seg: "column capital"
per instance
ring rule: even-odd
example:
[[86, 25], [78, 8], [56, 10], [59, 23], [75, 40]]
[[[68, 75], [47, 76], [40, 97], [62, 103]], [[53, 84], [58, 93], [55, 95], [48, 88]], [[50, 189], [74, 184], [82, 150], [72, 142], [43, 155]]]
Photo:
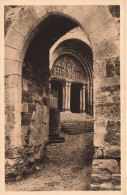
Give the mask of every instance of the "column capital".
[[69, 87], [70, 87], [72, 82], [70, 81], [65, 81], [65, 85]]

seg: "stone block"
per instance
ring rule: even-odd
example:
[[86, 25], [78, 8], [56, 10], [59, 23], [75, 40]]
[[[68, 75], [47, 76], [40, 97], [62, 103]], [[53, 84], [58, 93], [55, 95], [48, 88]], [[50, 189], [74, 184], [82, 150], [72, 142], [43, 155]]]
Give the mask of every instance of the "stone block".
[[121, 178], [120, 174], [112, 174], [112, 183], [115, 185], [120, 185], [121, 183]]
[[21, 51], [11, 47], [7, 46], [6, 45], [4, 50], [5, 52], [5, 60], [15, 60], [16, 61], [17, 60], [18, 62], [20, 57]]
[[17, 49], [20, 50], [21, 50], [22, 45], [24, 44], [25, 38], [22, 34], [19, 33], [21, 32], [16, 31], [13, 27], [12, 29], [10, 25], [10, 28], [8, 32], [10, 33], [7, 33], [5, 40], [6, 45]]
[[104, 173], [102, 170], [102, 173], [98, 174], [92, 174], [92, 175], [91, 183], [97, 184], [111, 181], [112, 176], [111, 175], [110, 173]]
[[[90, 9], [86, 10], [86, 13], [89, 13], [81, 20], [83, 20], [83, 24], [85, 28], [84, 31], [85, 29], [86, 34], [91, 35], [98, 29], [104, 25], [105, 23], [111, 19], [111, 16], [106, 7], [102, 6], [95, 6], [95, 4], [93, 8], [91, 5]], [[84, 13], [84, 8], [82, 12]], [[91, 41], [92, 41], [94, 40], [92, 38]], [[92, 42], [93, 45], [95, 44]], [[80, 13], [79, 15], [81, 15]], [[92, 14], [92, 18], [91, 16]]]
[[16, 104], [21, 103], [21, 94], [22, 90], [17, 88], [7, 88], [9, 89], [5, 89], [5, 102], [8, 103], [15, 103]]
[[23, 89], [24, 91], [28, 91], [28, 81], [24, 79], [23, 80]]
[[14, 159], [6, 159], [5, 166], [9, 166], [12, 167], [16, 164], [16, 160]]
[[109, 121], [108, 119], [106, 130], [109, 131], [119, 132], [118, 133], [120, 132], [120, 121], [111, 121], [113, 120]]
[[35, 91], [35, 86], [31, 83], [28, 82], [27, 86], [28, 84], [28, 91], [32, 91], [31, 92]]
[[114, 187], [111, 182], [104, 182], [106, 183], [98, 184], [91, 184], [90, 190], [95, 191], [111, 191], [115, 188]]
[[120, 158], [120, 154], [121, 156], [120, 151], [120, 146], [107, 146], [109, 147], [105, 147], [104, 152], [104, 157], [107, 158]]
[[116, 58], [114, 64], [115, 62], [116, 75], [120, 75], [120, 59], [118, 58]]
[[[106, 77], [98, 78], [94, 78], [94, 94], [97, 90], [104, 91], [102, 92], [107, 91], [111, 92], [111, 90], [115, 91], [119, 91], [120, 87], [117, 86], [120, 86], [120, 77], [118, 76], [114, 76], [116, 77]], [[118, 87], [113, 87], [116, 86]]]
[[11, 147], [13, 148], [9, 148], [9, 150], [5, 151], [5, 158], [10, 159], [22, 158], [20, 157], [23, 156], [23, 148], [21, 147]]
[[4, 68], [5, 72], [5, 75], [9, 75], [14, 74], [22, 75], [22, 63], [12, 60], [7, 59], [6, 61], [5, 59], [5, 70]]
[[34, 104], [28, 104], [28, 112], [30, 113], [34, 113], [32, 112], [36, 111], [36, 105]]
[[94, 94], [95, 100], [96, 98], [96, 103], [103, 103], [101, 104], [108, 103], [112, 103], [120, 101], [120, 91], [118, 91], [120, 90], [111, 92], [109, 91], [103, 91], [99, 89], [100, 90], [96, 90]]
[[14, 22], [13, 22], [11, 26], [17, 31], [21, 33], [21, 34], [25, 36], [31, 31], [29, 30], [33, 31], [32, 30], [36, 25], [38, 21], [38, 19], [32, 6], [26, 6], [24, 10], [21, 10], [23, 11], [19, 13], [16, 19], [18, 19]]
[[7, 104], [6, 102], [5, 109], [5, 114], [8, 114], [10, 112], [15, 112], [20, 113], [22, 109], [22, 107], [21, 103], [17, 102], [19, 103], [15, 102], [8, 102]]
[[5, 88], [20, 88], [18, 89], [22, 88], [22, 77], [18, 75], [10, 75], [6, 77], [5, 78]]
[[94, 50], [95, 54], [95, 59], [97, 60], [101, 59], [105, 59], [115, 57], [113, 58], [121, 56], [120, 55], [120, 49], [119, 40], [113, 40], [109, 38], [110, 39], [106, 39], [101, 42], [97, 48], [95, 46]]
[[33, 103], [33, 98], [31, 93], [24, 90], [22, 92], [22, 101], [25, 102], [29, 103]]
[[21, 115], [22, 116], [21, 125], [29, 126], [30, 125], [30, 121], [32, 116], [32, 114], [28, 112], [22, 112]]
[[94, 75], [93, 75], [95, 78], [98, 77], [96, 78], [101, 77], [105, 77], [106, 75], [106, 60], [95, 60], [94, 63], [93, 67], [94, 65]]
[[90, 33], [90, 41], [92, 38], [92, 46], [93, 44], [95, 48], [95, 46], [98, 47], [100, 43], [104, 40], [106, 39], [104, 38], [108, 39], [112, 38], [118, 35], [118, 30], [117, 32], [116, 24], [115, 24], [113, 19], [106, 22], [107, 23], [101, 24], [103, 25], [93, 31], [91, 35]]
[[118, 173], [119, 172], [119, 168], [118, 163], [116, 160], [112, 159], [94, 159], [92, 165], [93, 169], [92, 167], [93, 174], [101, 174], [101, 173], [105, 174], [109, 174]]
[[120, 91], [120, 84], [118, 85], [114, 85], [110, 86], [112, 85], [106, 86], [101, 87], [101, 91], [103, 92], [108, 91], [111, 93], [113, 93], [115, 91]]
[[121, 190], [121, 186], [119, 185], [115, 185], [114, 187], [114, 191], [120, 191]]
[[22, 112], [28, 112], [28, 103], [26, 102], [25, 101], [22, 105]]
[[104, 138], [104, 142], [105, 141], [111, 145], [118, 145], [119, 147], [120, 143], [120, 133], [115, 133], [115, 132], [110, 130], [110, 131], [107, 132]]
[[94, 155], [94, 159], [101, 158], [103, 158], [103, 148], [99, 148], [95, 147]]
[[101, 117], [107, 119], [118, 119], [119, 121], [120, 117], [120, 103], [116, 102], [118, 103], [111, 103], [99, 104], [95, 105], [95, 113], [96, 117]]
[[116, 73], [114, 64], [110, 63], [107, 63], [106, 66], [106, 76], [109, 77], [114, 77]]

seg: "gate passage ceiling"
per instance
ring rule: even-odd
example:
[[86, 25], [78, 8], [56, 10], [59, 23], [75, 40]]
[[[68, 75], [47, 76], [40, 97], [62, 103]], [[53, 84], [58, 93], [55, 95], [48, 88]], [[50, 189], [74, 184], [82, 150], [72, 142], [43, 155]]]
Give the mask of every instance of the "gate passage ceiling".
[[33, 64], [31, 65], [41, 66], [46, 64], [49, 63], [49, 50], [54, 43], [62, 36], [72, 29], [78, 26], [79, 25], [70, 19], [60, 15], [50, 15], [37, 27], [39, 28], [39, 32], [32, 42], [31, 43], [27, 51], [25, 58], [25, 62], [30, 62]]

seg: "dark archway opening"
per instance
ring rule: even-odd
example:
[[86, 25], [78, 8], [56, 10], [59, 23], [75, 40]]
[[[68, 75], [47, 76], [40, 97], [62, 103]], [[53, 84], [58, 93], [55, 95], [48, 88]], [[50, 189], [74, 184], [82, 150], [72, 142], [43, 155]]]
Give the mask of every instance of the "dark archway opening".
[[80, 85], [78, 84], [73, 83], [71, 86], [71, 112], [74, 113], [79, 113], [80, 111]]

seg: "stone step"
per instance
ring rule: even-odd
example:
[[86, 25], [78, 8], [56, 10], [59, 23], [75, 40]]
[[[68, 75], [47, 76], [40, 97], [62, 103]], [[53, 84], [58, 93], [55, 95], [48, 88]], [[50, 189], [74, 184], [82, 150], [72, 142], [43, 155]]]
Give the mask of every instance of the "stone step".
[[75, 126], [75, 125], [80, 126], [93, 126], [95, 124], [92, 122], [80, 122], [76, 121], [70, 122], [71, 121], [67, 121], [65, 122], [61, 123], [63, 122], [60, 123], [63, 124], [66, 126], [66, 125]]
[[65, 141], [65, 138], [63, 137], [49, 137], [49, 141]]
[[[81, 119], [80, 117], [76, 120], [77, 119], [71, 118], [71, 120], [67, 118], [68, 119], [64, 121], [63, 119], [61, 122], [61, 131], [64, 133], [71, 134], [69, 135], [81, 134], [87, 132], [93, 132], [94, 130], [94, 121], [88, 120], [85, 119], [81, 121]], [[80, 120], [78, 120], [79, 118], [80, 118]]]
[[48, 144], [49, 142], [49, 144], [60, 143], [64, 143], [65, 142], [65, 138], [64, 140], [49, 140]]

